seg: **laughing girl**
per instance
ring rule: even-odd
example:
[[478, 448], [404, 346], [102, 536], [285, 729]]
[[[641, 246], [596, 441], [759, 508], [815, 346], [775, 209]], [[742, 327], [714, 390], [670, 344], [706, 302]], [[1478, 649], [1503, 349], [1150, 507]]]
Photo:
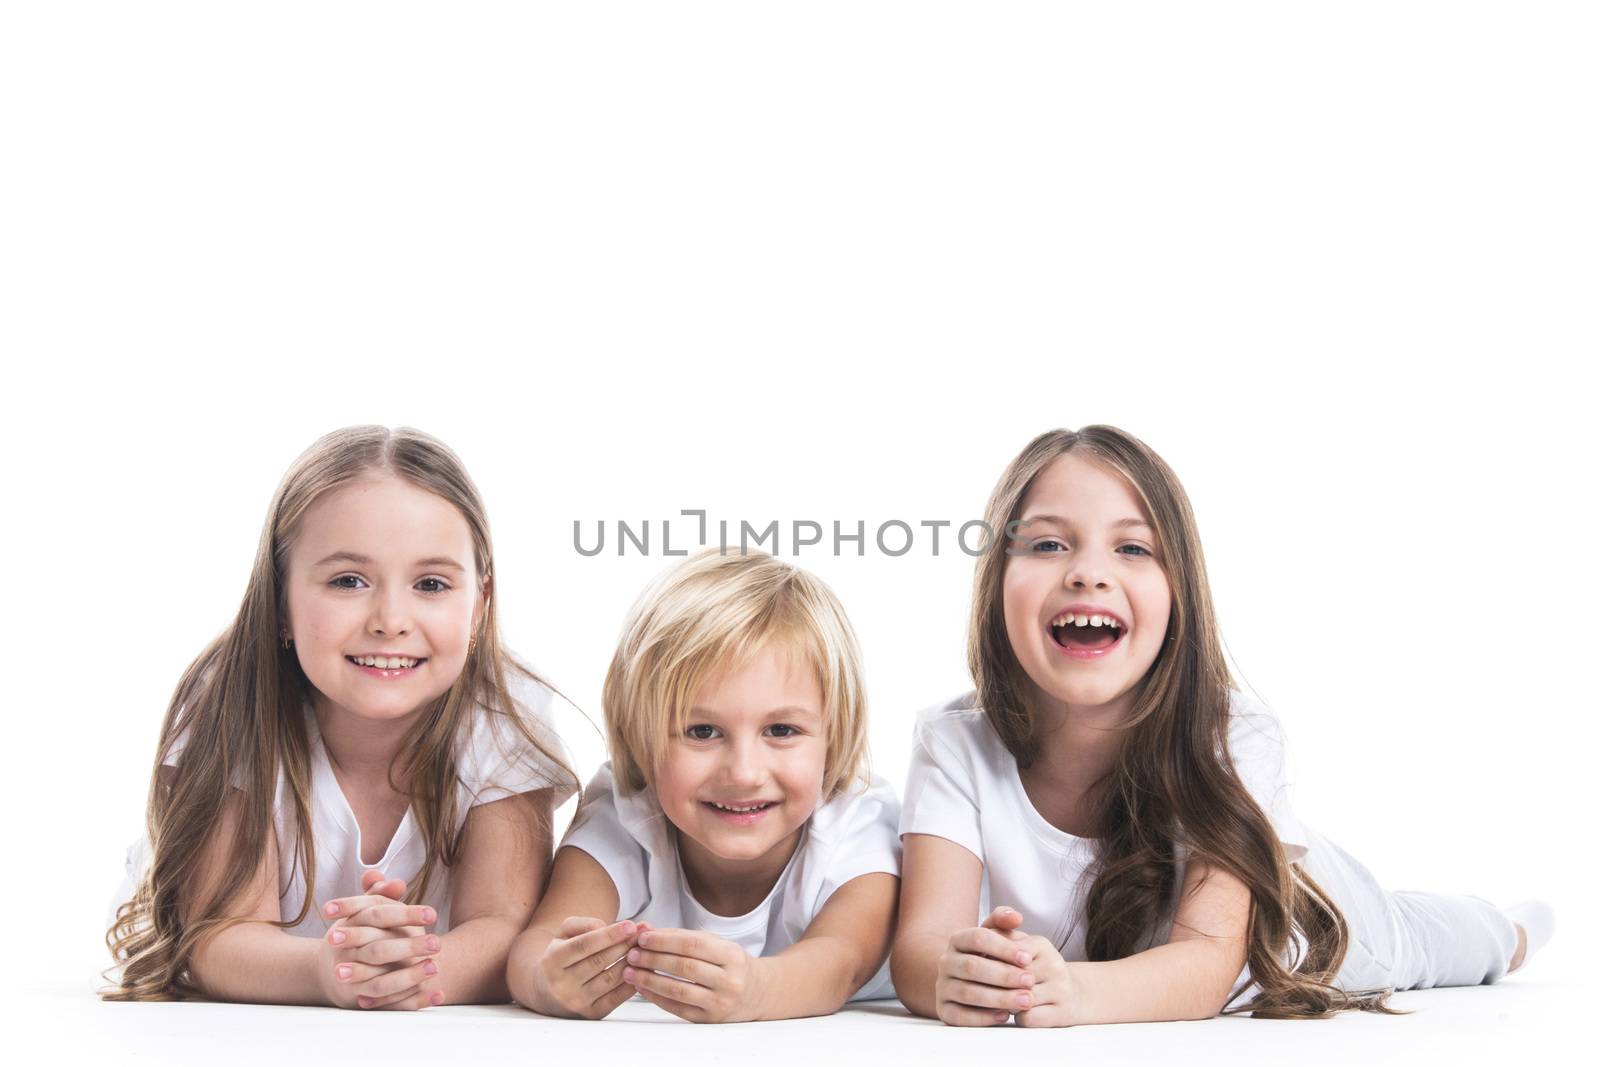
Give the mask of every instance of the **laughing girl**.
[[1385, 1011], [1389, 991], [1492, 982], [1516, 968], [1550, 936], [1551, 912], [1537, 903], [1501, 910], [1478, 898], [1385, 891], [1361, 864], [1296, 820], [1288, 798], [1282, 735], [1270, 711], [1234, 688], [1222, 652], [1197, 532], [1186, 495], [1168, 466], [1141, 442], [1110, 426], [1041, 434], [1012, 462], [991, 497], [986, 520], [998, 536], [978, 565], [968, 645], [976, 692], [920, 717], [903, 810], [904, 884], [892, 969], [900, 997], [915, 1012], [953, 1024], [1042, 1026], [1206, 1018], [1229, 1008], [1265, 1017], [1308, 1018], [1350, 1009]]

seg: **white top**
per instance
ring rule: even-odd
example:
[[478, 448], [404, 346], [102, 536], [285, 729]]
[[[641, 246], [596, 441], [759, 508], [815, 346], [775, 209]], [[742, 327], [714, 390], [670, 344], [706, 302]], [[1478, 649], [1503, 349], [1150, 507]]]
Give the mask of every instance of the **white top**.
[[[972, 693], [919, 714], [900, 825], [902, 834], [917, 833], [943, 837], [969, 850], [984, 864], [979, 921], [997, 906], [1011, 906], [1024, 916], [1024, 931], [1048, 937], [1069, 961], [1086, 959], [1084, 907], [1093, 879], [1090, 867], [1096, 855], [1095, 841], [1058, 830], [1035, 809], [1022, 786], [1016, 762], [975, 702]], [[1276, 718], [1262, 705], [1237, 690], [1232, 695], [1228, 744], [1236, 771], [1250, 794], [1267, 814], [1291, 861], [1305, 857], [1309, 837], [1293, 814], [1285, 748]], [[1144, 947], [1165, 944], [1170, 935], [1172, 917], [1183, 882], [1186, 849], [1178, 848], [1174, 893], [1163, 919]]]
[[[656, 927], [703, 930], [736, 943], [753, 957], [773, 956], [797, 942], [836, 889], [859, 876], [879, 871], [899, 875], [898, 803], [892, 786], [876, 777], [864, 791], [850, 791], [817, 807], [803, 829], [801, 841], [766, 899], [749, 913], [735, 917], [718, 916], [705, 909], [689, 890], [678, 854], [675, 832], [649, 788], [628, 796], [617, 787], [608, 761], [588, 784], [583, 802], [562, 845], [584, 850], [602, 866], [615, 885], [619, 900], [618, 918], [646, 922]], [[857, 1000], [895, 996], [886, 964], [850, 999]]]
[[[383, 856], [374, 864], [363, 864], [359, 824], [335, 777], [310, 704], [304, 707], [310, 754], [310, 818], [314, 847], [314, 900], [304, 919], [287, 930], [300, 936], [323, 937], [331, 924], [319, 907], [332, 899], [361, 894], [361, 874], [370, 867], [382, 870], [386, 877], [414, 881], [425, 860], [425, 844], [408, 807]], [[491, 715], [480, 707], [462, 726], [467, 735], [459, 750], [457, 773], [457, 833], [472, 807], [526, 792], [552, 787], [556, 806], [576, 791], [576, 780], [527, 742], [502, 715]], [[280, 773], [274, 808], [279, 860], [280, 918], [293, 919], [306, 897], [304, 871], [299, 869], [295, 844], [296, 829], [287, 779]], [[566, 758], [566, 752], [554, 730], [551, 716], [552, 690], [512, 670], [507, 678], [512, 698], [546, 748]], [[450, 928], [450, 869], [437, 865], [423, 903], [435, 907], [439, 917], [435, 930], [441, 934]], [[148, 859], [148, 843], [142, 840], [129, 849], [126, 880], [119, 900], [129, 899]], [[185, 741], [180, 737], [167, 761], [175, 764]]]

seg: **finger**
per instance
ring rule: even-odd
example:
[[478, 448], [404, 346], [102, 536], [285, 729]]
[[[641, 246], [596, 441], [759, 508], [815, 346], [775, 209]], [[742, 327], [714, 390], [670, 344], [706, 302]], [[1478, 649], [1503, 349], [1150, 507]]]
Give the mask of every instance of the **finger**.
[[414, 966], [389, 969], [355, 985], [356, 993], [375, 999], [380, 999], [415, 986], [420, 986], [425, 979], [432, 977], [438, 973], [437, 963], [430, 959]]
[[562, 939], [574, 938], [607, 925], [603, 920], [594, 917], [580, 916], [570, 916], [561, 923], [557, 936]]
[[381, 870], [374, 868], [363, 872], [361, 881], [363, 894], [372, 894], [374, 886], [384, 881], [385, 878]]
[[[376, 907], [393, 908], [404, 907], [388, 896], [372, 894], [330, 900], [323, 908], [323, 914], [329, 918], [343, 917], [348, 919]], [[411, 906], [416, 908], [416, 914], [420, 915], [425, 912], [430, 915], [435, 915], [433, 908], [423, 906]], [[410, 920], [419, 925], [430, 925], [436, 918], [419, 919]]]
[[939, 1018], [944, 1022], [951, 1025], [974, 1027], [985, 1027], [1003, 1024], [1009, 1017], [1005, 1012], [973, 1008], [953, 1002], [944, 1002], [939, 1005], [938, 1012]]
[[719, 965], [727, 962], [731, 951], [742, 951], [736, 945], [717, 937], [699, 932], [677, 929], [651, 929], [639, 934], [638, 943], [641, 948], [702, 960]]
[[950, 951], [940, 960], [940, 973], [949, 977], [995, 987], [1013, 988], [1029, 988], [1035, 984], [1035, 976], [1025, 969], [984, 956], [969, 953]]
[[346, 919], [346, 927], [361, 926], [392, 928], [413, 925], [428, 926], [437, 922], [437, 915], [434, 909], [428, 906], [404, 905], [390, 902], [365, 907]]
[[355, 949], [387, 939], [394, 939], [421, 935], [426, 932], [420, 927], [382, 928], [384, 927], [346, 925], [342, 922], [331, 928], [325, 938], [329, 944], [348, 950]]
[[601, 972], [583, 984], [580, 988], [581, 995], [587, 998], [592, 1002], [606, 996], [623, 987], [632, 988], [623, 977], [625, 967], [615, 966]]
[[704, 1008], [712, 994], [706, 988], [675, 978], [656, 974], [651, 971], [630, 967], [625, 968], [623, 975], [624, 979], [642, 992], [648, 991], [681, 1003]]
[[1006, 989], [953, 979], [944, 979], [939, 983], [938, 994], [940, 1000], [945, 1000], [969, 1007], [1011, 1012], [1025, 1010], [1034, 1006], [1032, 993], [1028, 990]]
[[390, 879], [375, 884], [370, 891], [372, 895], [381, 895], [395, 901], [402, 901], [407, 893], [407, 883], [401, 879]]
[[610, 947], [576, 964], [570, 969], [584, 976], [583, 984], [586, 989], [593, 984], [596, 996], [601, 990], [611, 988], [613, 983], [622, 983], [623, 966], [627, 961], [624, 944]]
[[430, 992], [423, 991], [400, 1002], [384, 1006], [377, 1010], [401, 1010], [412, 1011], [443, 1004], [445, 995], [442, 991], [434, 990]]
[[413, 961], [432, 956], [440, 951], [440, 940], [438, 935], [425, 935], [407, 938], [385, 938], [354, 949], [348, 954], [354, 961], [374, 965], [389, 965], [404, 962], [408, 965]]
[[998, 931], [977, 927], [958, 930], [951, 938], [950, 947], [958, 951], [989, 956], [995, 959], [1025, 967], [1032, 961], [1033, 955], [1020, 949], [1007, 937]]
[[705, 1017], [705, 1013], [698, 1007], [678, 1001], [646, 989], [637, 990], [646, 1000], [679, 1017], [692, 1022], [702, 1021]]
[[406, 989], [386, 997], [376, 998], [365, 996], [357, 996], [358, 1007], [365, 1009], [380, 1009], [399, 1006], [405, 1011], [408, 1007], [406, 1002], [416, 1000], [419, 996], [425, 1003], [437, 994], [442, 1002], [443, 994], [435, 989], [430, 989], [430, 984], [425, 984]]
[[591, 1003], [588, 1014], [592, 1018], [603, 1018], [635, 995], [636, 990], [630, 985], [620, 981], [620, 970], [618, 976], [618, 988], [603, 995]]
[[711, 987], [717, 983], [723, 969], [719, 966], [696, 958], [636, 948], [629, 951], [626, 957], [630, 965], [652, 971], [665, 972], [701, 986]]
[[994, 909], [981, 925], [985, 928], [1003, 931], [1008, 931], [1017, 929], [1023, 924], [1024, 918], [1021, 913], [1011, 908], [1002, 906]]
[[558, 966], [569, 967], [608, 948], [631, 939], [635, 932], [634, 924], [627, 920], [609, 925], [568, 940], [554, 950], [553, 956]]

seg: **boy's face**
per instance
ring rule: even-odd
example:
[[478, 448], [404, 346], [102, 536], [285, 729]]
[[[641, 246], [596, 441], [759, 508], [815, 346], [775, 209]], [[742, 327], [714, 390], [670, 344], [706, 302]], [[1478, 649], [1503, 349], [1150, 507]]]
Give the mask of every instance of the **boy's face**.
[[679, 832], [686, 869], [775, 877], [795, 849], [800, 831], [820, 801], [827, 752], [822, 691], [817, 672], [802, 657], [768, 645], [741, 668], [713, 675], [695, 694], [684, 730], [670, 740], [654, 775], [658, 803]]
[[470, 635], [487, 602], [479, 591], [470, 529], [461, 513], [445, 499], [391, 475], [363, 479], [323, 495], [306, 511], [289, 555], [286, 579], [287, 621], [298, 660], [312, 685], [319, 713], [349, 714], [364, 720], [396, 720], [411, 714], [446, 692], [463, 670]]

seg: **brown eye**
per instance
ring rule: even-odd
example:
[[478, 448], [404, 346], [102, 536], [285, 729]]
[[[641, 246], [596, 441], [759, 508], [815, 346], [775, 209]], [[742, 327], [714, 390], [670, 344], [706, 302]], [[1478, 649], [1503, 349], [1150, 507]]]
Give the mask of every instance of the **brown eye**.
[[694, 739], [703, 741], [713, 739], [716, 734], [716, 728], [708, 724], [696, 724], [688, 727], [685, 732], [690, 737]]

